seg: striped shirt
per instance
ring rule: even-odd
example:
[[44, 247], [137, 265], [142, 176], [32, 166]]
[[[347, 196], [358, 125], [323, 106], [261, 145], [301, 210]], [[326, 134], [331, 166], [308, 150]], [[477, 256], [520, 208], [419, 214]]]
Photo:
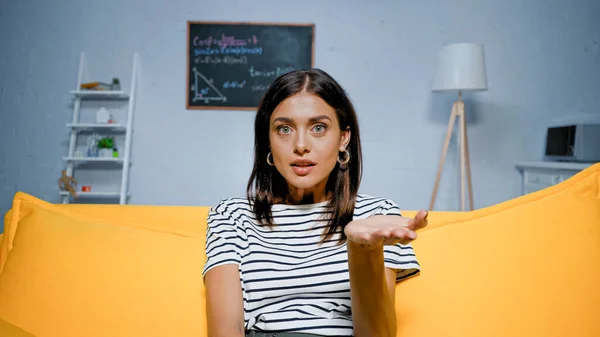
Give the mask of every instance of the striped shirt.
[[[320, 240], [327, 221], [321, 217], [330, 213], [326, 207], [326, 202], [307, 205], [291, 205], [277, 204], [272, 207], [273, 222], [277, 225], [271, 229], [258, 224], [247, 199], [231, 198], [220, 202], [209, 211], [206, 239], [207, 260], [203, 270], [203, 275], [213, 268], [227, 264], [238, 264], [243, 297], [244, 321], [246, 330], [311, 333], [328, 336], [353, 336], [347, 245], [336, 245], [341, 231], [322, 245]], [[416, 275], [420, 268], [411, 245], [384, 246], [384, 265], [397, 270], [397, 281]], [[355, 205], [354, 219], [366, 218], [375, 215], [401, 215], [398, 206], [389, 199], [358, 194]]]

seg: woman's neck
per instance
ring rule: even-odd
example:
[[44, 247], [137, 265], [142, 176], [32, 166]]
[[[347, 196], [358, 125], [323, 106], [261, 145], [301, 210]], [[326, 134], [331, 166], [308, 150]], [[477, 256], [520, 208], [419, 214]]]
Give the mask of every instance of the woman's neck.
[[295, 189], [293, 192], [291, 188], [287, 197], [286, 203], [294, 205], [307, 204], [312, 204], [324, 202], [329, 200], [331, 196], [331, 193], [324, 190], [318, 191], [314, 191]]

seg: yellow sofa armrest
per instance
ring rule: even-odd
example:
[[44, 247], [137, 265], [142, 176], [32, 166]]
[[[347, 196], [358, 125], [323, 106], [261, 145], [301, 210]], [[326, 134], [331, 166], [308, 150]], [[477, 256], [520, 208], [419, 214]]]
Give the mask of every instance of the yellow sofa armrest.
[[[8, 222], [10, 221], [10, 217], [12, 212], [12, 209], [10, 209], [5, 213], [3, 221], [3, 229], [7, 227]], [[0, 234], [0, 246], [2, 245], [2, 241], [4, 233], [4, 229]], [[0, 252], [1, 254], [1, 250]]]
[[31, 334], [12, 324], [0, 318], [0, 336], [7, 337], [33, 337], [35, 336]]

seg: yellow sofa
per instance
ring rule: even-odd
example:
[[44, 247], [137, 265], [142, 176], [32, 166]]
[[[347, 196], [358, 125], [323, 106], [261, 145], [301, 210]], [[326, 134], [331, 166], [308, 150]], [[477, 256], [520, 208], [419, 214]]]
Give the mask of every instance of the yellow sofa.
[[[201, 273], [204, 256], [204, 236], [208, 207], [162, 206], [67, 205], [47, 203], [24, 193], [16, 193], [12, 207], [5, 215], [5, 230], [0, 247], [0, 336], [52, 336], [195, 337], [206, 336], [205, 297]], [[528, 336], [600, 336], [600, 164], [596, 164], [566, 181], [541, 191], [471, 212], [430, 212], [430, 227], [420, 232], [414, 247], [422, 265], [422, 274], [397, 285], [398, 336], [424, 337], [455, 336]], [[406, 210], [404, 215], [413, 215], [414, 211]]]

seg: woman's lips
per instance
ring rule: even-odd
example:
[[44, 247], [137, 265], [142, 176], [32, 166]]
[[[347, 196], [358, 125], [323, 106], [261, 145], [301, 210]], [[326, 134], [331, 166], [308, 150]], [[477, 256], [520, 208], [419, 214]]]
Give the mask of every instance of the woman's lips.
[[292, 164], [292, 169], [296, 174], [300, 176], [304, 176], [310, 174], [314, 168], [316, 164], [308, 163], [304, 163], [300, 164]]

